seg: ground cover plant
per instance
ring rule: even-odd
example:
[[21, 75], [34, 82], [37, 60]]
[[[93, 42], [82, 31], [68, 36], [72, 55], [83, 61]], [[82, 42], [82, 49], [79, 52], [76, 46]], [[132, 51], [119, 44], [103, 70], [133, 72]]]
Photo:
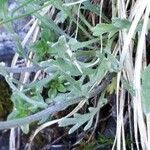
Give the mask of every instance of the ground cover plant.
[[[21, 133], [30, 135], [25, 149], [33, 149], [33, 144], [37, 136], [44, 130], [56, 126], [58, 130], [65, 130], [65, 134], [69, 136], [76, 135], [76, 140], [70, 145], [69, 149], [115, 149], [119, 150], [132, 149], [149, 149], [150, 141], [149, 95], [150, 85], [149, 78], [150, 74], [149, 59], [149, 34], [150, 22], [149, 18], [150, 8], [150, 2], [138, 0], [124, 1], [118, 0], [75, 0], [16, 0], [17, 5], [13, 10], [8, 9], [9, 4], [7, 0], [0, 0], [0, 26], [2, 26], [11, 34], [16, 44], [16, 52], [11, 62], [11, 66], [7, 66], [4, 61], [0, 63], [0, 73], [5, 79], [11, 89], [11, 94], [10, 103], [13, 103], [13, 107], [6, 120], [0, 122], [0, 130], [11, 129], [10, 133], [10, 137], [21, 136]], [[28, 17], [30, 18], [22, 30], [26, 30], [26, 34], [22, 40], [14, 30], [14, 23], [18, 20]], [[115, 132], [113, 136], [109, 137], [110, 133], [105, 137], [102, 133], [102, 122], [111, 118], [115, 119], [115, 123], [110, 121], [105, 127], [110, 129], [114, 124], [112, 132]], [[13, 149], [13, 145], [17, 146], [15, 137], [10, 140], [10, 149]], [[21, 59], [23, 63], [19, 67], [17, 64]], [[46, 145], [52, 148], [52, 142]], [[110, 105], [111, 109], [107, 109]]]

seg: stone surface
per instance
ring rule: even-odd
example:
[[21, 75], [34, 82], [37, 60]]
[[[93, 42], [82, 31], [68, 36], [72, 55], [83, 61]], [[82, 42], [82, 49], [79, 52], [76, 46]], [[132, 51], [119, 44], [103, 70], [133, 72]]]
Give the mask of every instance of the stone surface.
[[[2, 61], [6, 63], [8, 65], [10, 65], [13, 57], [16, 51], [16, 44], [13, 37], [13, 34], [11, 34], [6, 30], [4, 26], [0, 26], [0, 62]], [[13, 28], [15, 32], [20, 37], [18, 38], [22, 41], [25, 36], [27, 31], [25, 31], [23, 27], [27, 23], [30, 18], [31, 17], [27, 17], [22, 19], [16, 20], [14, 20], [12, 24]], [[8, 3], [9, 7], [9, 11], [11, 11], [17, 7], [17, 4], [15, 0], [9, 0]], [[19, 15], [22, 13], [18, 14]]]

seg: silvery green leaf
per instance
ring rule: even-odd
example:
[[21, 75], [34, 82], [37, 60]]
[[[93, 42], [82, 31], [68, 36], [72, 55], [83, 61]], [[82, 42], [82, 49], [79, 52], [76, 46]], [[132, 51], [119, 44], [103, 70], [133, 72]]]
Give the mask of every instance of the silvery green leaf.
[[82, 125], [78, 123], [76, 124], [70, 129], [68, 133], [71, 134], [78, 129], [78, 128]]
[[[99, 39], [97, 38], [95, 38], [91, 40], [80, 42], [73, 38], [71, 38], [68, 43], [69, 46], [72, 51], [76, 51], [76, 53], [78, 49], [82, 49], [87, 47], [92, 44], [99, 41]], [[83, 50], [82, 52], [84, 52]]]
[[65, 72], [63, 71], [59, 72], [64, 76], [66, 77], [66, 79], [77, 92], [81, 93], [82, 91], [81, 92], [81, 87], [80, 83], [73, 78]]
[[111, 69], [112, 71], [117, 72], [120, 70], [119, 62], [113, 55], [108, 52], [107, 53], [107, 57], [109, 61], [111, 64]]
[[93, 82], [94, 83], [98, 81], [100, 82], [104, 77], [106, 72], [110, 70], [111, 68], [111, 63], [107, 60], [109, 59], [103, 58], [99, 64], [98, 68], [97, 66], [97, 71], [95, 75], [93, 73], [94, 77]]
[[56, 67], [61, 70], [62, 70], [68, 74], [68, 75], [77, 76], [82, 74], [80, 72], [75, 65], [73, 64], [72, 63], [60, 58], [58, 58], [55, 62]]
[[98, 24], [93, 28], [92, 29], [93, 35], [96, 36], [100, 36], [106, 33], [110, 33], [113, 32], [113, 33], [118, 31], [118, 28], [113, 25], [114, 24], [110, 24], [100, 23], [102, 24]]
[[126, 29], [124, 28], [129, 29], [131, 25], [131, 22], [126, 19], [117, 18], [113, 18], [112, 20], [112, 24], [117, 28], [122, 29]]
[[67, 19], [68, 15], [64, 12], [66, 11], [61, 10], [61, 11], [57, 13], [56, 19], [55, 19], [57, 23], [65, 23], [63, 22]]
[[88, 130], [92, 125], [93, 121], [93, 116], [88, 122], [84, 128], [84, 131]]
[[55, 49], [55, 50], [57, 53], [59, 57], [63, 57], [64, 58], [67, 50], [68, 48], [68, 47], [65, 36], [60, 36], [62, 37], [59, 37], [58, 41], [52, 45], [52, 48]]
[[145, 114], [149, 114], [150, 112], [150, 83], [149, 79], [150, 75], [150, 65], [148, 65], [148, 66], [142, 73], [142, 90], [141, 88], [142, 96], [142, 103], [144, 111]]
[[50, 116], [48, 115], [46, 116], [44, 116], [38, 123], [38, 125], [42, 124], [48, 120]]
[[121, 79], [122, 82], [125, 89], [133, 96], [135, 95], [135, 89], [134, 91], [133, 87], [132, 83], [130, 83], [126, 80], [125, 79]]
[[62, 84], [60, 84], [57, 88], [58, 91], [64, 93], [66, 92], [66, 89], [64, 85]]
[[29, 124], [21, 126], [21, 128], [23, 132], [23, 133], [28, 134], [30, 130], [29, 129]]
[[89, 107], [89, 112], [85, 114], [75, 113], [73, 117], [65, 118], [62, 119], [62, 120], [58, 122], [59, 124], [59, 126], [63, 127], [71, 125], [74, 125], [70, 128], [69, 133], [69, 134], [73, 133], [76, 130], [87, 122], [88, 122], [86, 126], [85, 125], [84, 130], [86, 130], [90, 128], [92, 124], [94, 116], [95, 116], [100, 109], [104, 104], [104, 101], [106, 101], [105, 97], [104, 99], [104, 95], [103, 93], [99, 100], [97, 107], [93, 108], [95, 107]]
[[57, 89], [55, 88], [50, 88], [48, 92], [48, 95], [50, 99], [54, 99], [56, 97], [57, 93]]

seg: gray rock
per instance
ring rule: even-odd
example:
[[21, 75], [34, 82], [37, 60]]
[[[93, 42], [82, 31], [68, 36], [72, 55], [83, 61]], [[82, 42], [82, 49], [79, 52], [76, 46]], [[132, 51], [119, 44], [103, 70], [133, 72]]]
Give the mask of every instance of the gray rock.
[[[13, 35], [6, 31], [5, 28], [1, 27], [0, 30], [0, 62], [2, 61], [6, 63], [8, 65], [10, 65], [13, 57], [15, 53], [17, 48], [16, 45], [15, 41], [14, 40]], [[17, 19], [19, 20], [14, 20], [12, 24], [13, 26], [14, 31], [18, 34], [20, 41], [22, 41], [25, 36], [27, 31], [26, 32], [23, 28], [25, 24], [29, 21], [30, 17], [25, 17], [27, 18]], [[8, 6], [9, 6], [8, 10], [11, 11], [16, 8], [18, 7], [17, 1], [13, 0], [8, 0]], [[21, 12], [19, 12], [20, 14], [17, 15], [21, 15], [22, 10], [20, 10]]]

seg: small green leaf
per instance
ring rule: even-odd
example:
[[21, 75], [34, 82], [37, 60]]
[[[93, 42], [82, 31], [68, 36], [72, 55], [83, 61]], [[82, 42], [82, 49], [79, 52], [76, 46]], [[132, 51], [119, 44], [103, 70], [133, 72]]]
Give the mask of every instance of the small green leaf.
[[92, 126], [93, 120], [93, 116], [88, 122], [86, 126], [84, 127], [84, 131], [86, 131]]
[[111, 68], [110, 69], [115, 72], [118, 72], [120, 70], [119, 61], [114, 57], [116, 56], [114, 56], [108, 52], [106, 52], [107, 56], [108, 59], [111, 64]]
[[105, 57], [103, 58], [102, 58], [101, 62], [98, 67], [97, 70], [96, 74], [94, 75], [93, 73], [94, 77], [92, 75], [93, 80], [92, 81], [93, 83], [99, 81], [100, 82], [103, 78], [105, 76], [105, 72], [110, 70], [111, 68], [111, 64]]
[[106, 33], [112, 33], [110, 32], [116, 33], [118, 30], [119, 29], [112, 24], [108, 24], [102, 23], [100, 24], [98, 24], [92, 29], [93, 33], [94, 36], [98, 36], [102, 35]]
[[58, 41], [51, 46], [51, 48], [53, 48], [57, 53], [57, 57], [59, 57], [65, 59], [69, 57], [67, 53], [68, 48], [69, 48], [67, 43], [66, 40], [65, 36], [60, 36], [62, 37], [59, 37]]
[[75, 76], [81, 75], [80, 71], [79, 71], [75, 65], [61, 58], [58, 58], [54, 63], [59, 69], [64, 71], [65, 72], [70, 75]]
[[30, 130], [29, 129], [29, 124], [21, 126], [21, 128], [23, 132], [23, 133], [28, 134]]
[[43, 60], [44, 56], [45, 58], [47, 53], [48, 53], [49, 49], [49, 47], [47, 43], [43, 38], [42, 40], [40, 40], [35, 43], [34, 44], [34, 45], [30, 48], [34, 50], [31, 51], [35, 52], [37, 61], [39, 61]]
[[113, 18], [112, 20], [112, 24], [117, 28], [122, 29], [127, 28], [125, 29], [129, 29], [131, 25], [131, 22], [126, 19], [117, 18]]
[[135, 89], [134, 91], [133, 87], [132, 83], [130, 83], [126, 80], [125, 79], [121, 79], [122, 82], [125, 89], [133, 96], [135, 95]]
[[116, 91], [117, 85], [117, 78], [115, 76], [112, 80], [112, 81], [107, 87], [107, 89], [106, 89], [109, 94], [111, 94]]
[[73, 77], [67, 74], [66, 72], [62, 71], [61, 72], [61, 73], [71, 85], [77, 92], [81, 94], [82, 93], [81, 88], [81, 87], [80, 83], [76, 81]]
[[69, 130], [69, 134], [71, 134], [78, 129], [81, 125], [77, 123], [78, 124], [76, 124]]
[[15, 118], [19, 118], [27, 116], [31, 113], [28, 108], [29, 108], [29, 104], [23, 101], [19, 96], [14, 93], [13, 93], [11, 97], [11, 99], [13, 103], [14, 107], [13, 105], [13, 110], [9, 115], [7, 119], [10, 120]]
[[55, 40], [56, 36], [53, 31], [52, 31], [48, 28], [44, 27], [41, 32], [41, 39], [42, 39], [47, 42], [47, 41], [52, 42]]
[[57, 93], [57, 89], [55, 88], [50, 88], [48, 92], [49, 99], [50, 98], [52, 99], [56, 97]]
[[66, 89], [64, 85], [63, 84], [59, 84], [59, 86], [57, 88], [58, 91], [63, 93], [66, 92]]
[[66, 12], [62, 10], [57, 14], [56, 19], [57, 21], [55, 22], [60, 23], [65, 23], [63, 22], [67, 19], [68, 15], [65, 13]]

